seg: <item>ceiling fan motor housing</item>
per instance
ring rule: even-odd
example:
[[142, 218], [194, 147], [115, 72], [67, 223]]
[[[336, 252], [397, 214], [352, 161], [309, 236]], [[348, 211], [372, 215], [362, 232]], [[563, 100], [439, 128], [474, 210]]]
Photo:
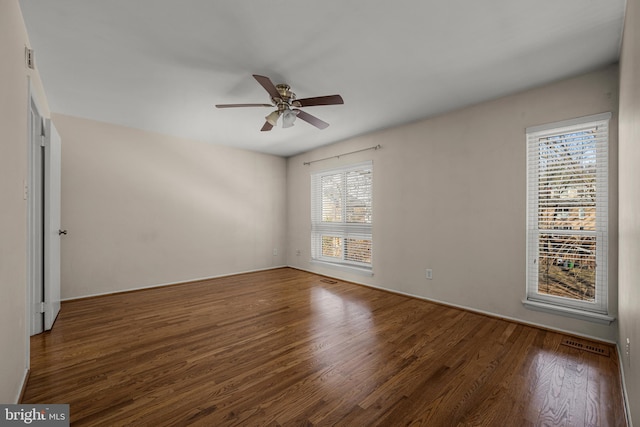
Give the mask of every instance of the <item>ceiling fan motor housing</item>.
[[290, 86], [286, 84], [277, 84], [276, 88], [280, 96], [280, 99], [272, 98], [272, 101], [277, 105], [283, 103], [290, 105], [290, 102], [296, 99], [296, 94], [290, 91]]

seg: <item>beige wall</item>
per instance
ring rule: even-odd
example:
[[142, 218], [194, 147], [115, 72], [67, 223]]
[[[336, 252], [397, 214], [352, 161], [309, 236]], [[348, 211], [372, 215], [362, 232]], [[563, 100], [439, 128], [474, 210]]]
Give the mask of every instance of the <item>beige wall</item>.
[[[524, 127], [607, 111], [612, 111], [612, 177], [616, 171], [617, 67], [613, 67], [401, 127], [362, 136], [287, 160], [60, 115], [53, 116], [63, 139], [63, 227], [69, 230], [62, 243], [62, 275], [63, 299], [265, 268], [286, 264], [329, 275], [608, 340], [619, 339], [623, 351], [626, 337], [632, 339], [632, 360], [624, 359], [624, 371], [634, 420], [640, 423], [640, 350], [640, 269], [640, 197], [638, 164], [640, 160], [640, 34], [640, 6], [638, 0], [629, 0], [620, 71], [620, 265], [617, 269], [617, 228], [613, 222], [610, 261], [610, 310], [615, 316], [619, 310], [619, 337], [615, 328], [527, 310], [523, 306], [525, 274], [525, 170]], [[27, 178], [27, 79], [30, 75], [44, 116], [49, 114], [39, 76], [24, 67], [24, 47], [29, 43], [17, 0], [0, 1], [0, 130], [0, 236], [0, 343], [0, 402], [16, 402], [28, 363], [26, 315], [27, 283], [27, 203], [23, 198], [23, 184]], [[309, 264], [309, 172], [368, 159], [374, 160], [375, 188], [375, 275], [367, 278]], [[305, 166], [304, 162], [379, 144], [384, 148]], [[616, 218], [617, 193], [613, 191], [610, 216]], [[424, 268], [433, 268], [434, 280], [424, 280]], [[620, 280], [618, 309], [617, 274]]]
[[[634, 425], [640, 425], [640, 30], [640, 0], [628, 0], [623, 39], [620, 68], [619, 170], [619, 319], [619, 343], [623, 360], [623, 370]], [[624, 356], [627, 337], [631, 342], [631, 357]]]
[[25, 46], [30, 46], [17, 0], [2, 0], [0, 4], [0, 200], [0, 287], [2, 294], [0, 301], [0, 374], [0, 403], [16, 403], [28, 365], [27, 330], [26, 320], [27, 280], [27, 202], [24, 198], [24, 185], [28, 176], [28, 133], [27, 116], [29, 76], [42, 114], [47, 116], [48, 110], [38, 73], [25, 68], [24, 54]]
[[[288, 159], [288, 264], [299, 268], [528, 322], [612, 341], [616, 340], [616, 325], [603, 325], [526, 309], [521, 302], [525, 297], [525, 240], [526, 180], [525, 127], [609, 111], [613, 113], [611, 125], [612, 192], [610, 202], [611, 228], [610, 255], [610, 311], [614, 316], [617, 311], [616, 211], [617, 67], [611, 66], [602, 70], [407, 125], [359, 137]], [[310, 171], [372, 159], [374, 164], [374, 277], [351, 274], [310, 263]], [[383, 148], [304, 166], [303, 162], [378, 145]], [[433, 280], [425, 280], [425, 268], [433, 268]]]
[[62, 161], [62, 225], [69, 233], [62, 238], [61, 267], [62, 298], [71, 298], [235, 273], [284, 265], [285, 228], [286, 164], [282, 158], [192, 141], [74, 117], [54, 114], [53, 120], [63, 140]]

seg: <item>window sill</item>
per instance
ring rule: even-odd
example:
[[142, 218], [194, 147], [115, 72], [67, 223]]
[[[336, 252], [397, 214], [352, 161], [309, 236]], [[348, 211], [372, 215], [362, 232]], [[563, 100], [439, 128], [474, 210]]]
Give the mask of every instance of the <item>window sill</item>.
[[371, 269], [343, 264], [330, 263], [325, 261], [315, 260], [312, 259], [310, 262], [317, 265], [334, 269], [346, 272], [353, 273], [366, 276], [373, 276], [373, 272]]
[[597, 313], [549, 304], [541, 302], [528, 300], [523, 300], [522, 303], [526, 308], [538, 311], [570, 317], [586, 321], [609, 325], [615, 320], [615, 317]]

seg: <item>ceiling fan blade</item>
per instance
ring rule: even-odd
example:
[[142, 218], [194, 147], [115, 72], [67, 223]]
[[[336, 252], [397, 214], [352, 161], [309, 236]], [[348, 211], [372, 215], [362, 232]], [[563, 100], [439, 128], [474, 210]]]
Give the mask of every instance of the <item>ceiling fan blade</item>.
[[280, 98], [281, 96], [275, 86], [269, 78], [265, 76], [256, 75], [252, 75], [264, 89], [268, 92], [272, 99], [273, 98]]
[[247, 107], [273, 107], [273, 105], [269, 104], [216, 104], [215, 107], [218, 108], [228, 108]]
[[265, 122], [265, 123], [261, 129], [261, 131], [269, 131], [274, 127], [269, 122]]
[[329, 124], [314, 116], [301, 110], [296, 109], [292, 110], [297, 113], [298, 118], [307, 122], [320, 129], [324, 129], [328, 127], [330, 125]]
[[324, 105], [332, 105], [345, 104], [341, 96], [336, 94], [337, 95], [332, 95], [316, 97], [308, 98], [298, 99], [292, 102], [292, 105], [299, 107], [315, 106]]

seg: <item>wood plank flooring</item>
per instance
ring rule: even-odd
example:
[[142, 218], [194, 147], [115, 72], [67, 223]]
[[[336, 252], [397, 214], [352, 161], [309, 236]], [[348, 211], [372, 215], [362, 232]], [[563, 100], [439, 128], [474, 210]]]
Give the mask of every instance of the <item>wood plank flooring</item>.
[[31, 373], [22, 403], [69, 403], [72, 425], [119, 426], [333, 426], [405, 426], [625, 426], [616, 350], [607, 357], [561, 345], [564, 335], [344, 282], [328, 283], [319, 276], [287, 268], [192, 283], [65, 302], [52, 332], [31, 337]]

